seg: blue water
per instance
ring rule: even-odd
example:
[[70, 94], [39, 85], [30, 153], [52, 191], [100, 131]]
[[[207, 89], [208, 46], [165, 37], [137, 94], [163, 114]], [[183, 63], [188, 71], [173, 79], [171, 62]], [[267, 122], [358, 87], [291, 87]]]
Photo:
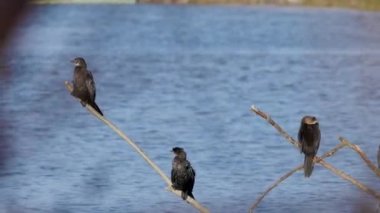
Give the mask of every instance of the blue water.
[[[161, 178], [125, 143], [105, 125], [92, 116], [65, 90], [63, 82], [72, 78], [72, 64], [68, 61], [77, 56], [83, 56], [93, 72], [97, 86], [97, 102], [105, 115], [135, 140], [156, 163], [169, 175], [172, 157], [170, 151], [173, 146], [184, 147], [197, 173], [194, 196], [212, 212], [246, 212], [262, 191], [282, 175], [303, 162], [303, 156], [283, 139], [270, 125], [249, 111], [250, 106], [254, 104], [269, 114], [292, 135], [296, 136], [300, 120], [306, 114], [316, 115], [320, 121], [322, 136], [320, 155], [338, 144], [337, 136], [343, 136], [357, 144], [375, 161], [380, 135], [380, 26], [380, 14], [347, 10], [263, 7], [219, 6], [189, 6], [58, 5], [54, 6], [35, 6], [28, 17], [17, 27], [4, 53], [2, 69], [12, 71], [0, 80], [1, 94], [1, 135], [4, 139], [1, 153], [4, 159], [0, 172], [0, 212], [196, 212], [191, 207], [167, 191]], [[359, 212], [363, 202], [370, 209], [375, 209], [375, 201], [365, 193], [321, 167], [317, 165], [310, 179], [305, 179], [302, 172], [297, 173], [271, 192], [258, 207], [257, 212]], [[351, 150], [343, 150], [327, 161], [379, 191], [378, 180]]]

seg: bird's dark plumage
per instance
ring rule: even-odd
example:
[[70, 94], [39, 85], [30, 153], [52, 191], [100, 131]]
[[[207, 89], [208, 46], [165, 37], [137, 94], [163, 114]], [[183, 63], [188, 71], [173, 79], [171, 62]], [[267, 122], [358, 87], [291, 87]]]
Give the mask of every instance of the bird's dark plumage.
[[96, 95], [96, 91], [95, 82], [94, 80], [91, 72], [87, 70], [87, 65], [84, 59], [80, 57], [76, 57], [72, 62], [75, 66], [74, 70], [73, 83], [73, 90], [72, 95], [80, 99], [83, 107], [87, 104], [91, 105], [99, 114], [103, 115], [102, 111], [100, 109], [95, 102]]
[[175, 155], [175, 156], [172, 162], [171, 179], [173, 188], [182, 191], [181, 197], [185, 200], [186, 200], [188, 195], [194, 199], [194, 197], [192, 193], [195, 180], [195, 171], [192, 167], [190, 163], [186, 158], [186, 153], [183, 148], [178, 147], [174, 147], [172, 150]]
[[318, 120], [313, 116], [304, 116], [301, 121], [301, 125], [298, 134], [298, 139], [301, 144], [301, 152], [305, 154], [304, 165], [304, 173], [305, 177], [310, 177], [312, 173], [314, 165], [313, 160], [316, 155], [319, 148], [321, 136], [319, 126]]

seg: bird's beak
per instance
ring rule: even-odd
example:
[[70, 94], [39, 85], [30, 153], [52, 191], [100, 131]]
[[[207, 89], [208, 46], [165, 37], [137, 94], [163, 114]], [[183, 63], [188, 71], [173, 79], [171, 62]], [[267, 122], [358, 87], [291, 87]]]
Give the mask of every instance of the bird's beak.
[[71, 63], [75, 64], [75, 60], [70, 60]]

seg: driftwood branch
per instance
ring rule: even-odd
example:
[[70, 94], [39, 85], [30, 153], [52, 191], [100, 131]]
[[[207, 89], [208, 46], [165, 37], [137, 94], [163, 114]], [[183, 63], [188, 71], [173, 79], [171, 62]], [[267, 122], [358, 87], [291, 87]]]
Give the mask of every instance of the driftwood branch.
[[[175, 190], [172, 186], [172, 185], [171, 181], [161, 169], [144, 153], [142, 149], [117, 127], [110, 121], [103, 116], [100, 115], [97, 111], [93, 109], [90, 105], [86, 104], [86, 107], [89, 112], [100, 120], [108, 126], [115, 132], [131, 146], [149, 165], [150, 166], [155, 170], [164, 181], [167, 185], [167, 189], [179, 197], [181, 197], [181, 191], [177, 190]], [[188, 195], [186, 201], [192, 206], [202, 213], [207, 213], [209, 212], [207, 208], [203, 207], [200, 203], [193, 199], [189, 196]], [[67, 81], [65, 81], [65, 85], [67, 90], [71, 93], [73, 91], [73, 87], [71, 83]], [[79, 102], [81, 100], [75, 97]]]
[[[266, 190], [255, 202], [249, 210], [250, 213], [253, 213], [254, 209], [258, 207], [259, 204], [270, 191], [279, 185], [279, 184], [292, 175], [297, 171], [302, 169], [303, 168], [303, 164], [301, 164], [290, 171], [281, 177]], [[346, 146], [348, 146], [347, 145], [343, 143], [339, 143], [337, 146], [332, 149], [321, 156], [320, 159], [318, 159], [316, 160], [317, 162], [321, 159], [324, 159], [330, 157], [335, 154], [338, 150]]]
[[[375, 198], [379, 200], [380, 200], [380, 194], [375, 191], [349, 175], [338, 169], [334, 167], [330, 164], [325, 161], [321, 158], [316, 156], [314, 159], [314, 163], [318, 163], [338, 176], [350, 182], [354, 185], [356, 186], [363, 191], [369, 194]], [[267, 114], [256, 107], [256, 106], [252, 105], [251, 107], [251, 111], [252, 111], [261, 117], [274, 127], [287, 141], [297, 148], [301, 147], [300, 146], [300, 143], [293, 138]]]

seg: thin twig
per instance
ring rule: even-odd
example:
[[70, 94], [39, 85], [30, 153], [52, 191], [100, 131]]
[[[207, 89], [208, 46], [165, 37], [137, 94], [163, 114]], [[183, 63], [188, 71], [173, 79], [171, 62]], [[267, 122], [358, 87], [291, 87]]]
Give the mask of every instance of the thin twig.
[[249, 210], [250, 213], [253, 213], [254, 210], [268, 193], [273, 189], [279, 185], [279, 184], [292, 175], [297, 171], [302, 169], [303, 168], [303, 164], [301, 164], [290, 171], [281, 177], [274, 183], [263, 193], [262, 194], [255, 202]]
[[[316, 156], [317, 160], [318, 163], [338, 176], [350, 182], [354, 185], [356, 186], [363, 191], [371, 195], [375, 198], [379, 200], [380, 200], [380, 194], [375, 191], [349, 175], [338, 169]], [[281, 127], [272, 119], [271, 120], [270, 116], [263, 112], [259, 109], [256, 106], [252, 105], [251, 110], [271, 124], [288, 142], [297, 147], [300, 147], [300, 145], [298, 141], [297, 141], [292, 137]], [[316, 162], [316, 159], [313, 160]]]
[[[302, 169], [303, 168], [303, 164], [301, 164], [290, 171], [281, 177], [266, 190], [255, 202], [251, 207], [249, 210], [250, 213], [253, 213], [254, 209], [258, 207], [259, 204], [268, 193], [286, 179], [292, 175], [297, 171]], [[322, 159], [324, 159], [330, 157], [335, 154], [338, 150], [346, 146], [348, 146], [347, 145], [343, 143], [339, 143], [338, 145], [329, 151], [325, 153], [319, 158], [315, 160], [317, 162]]]
[[359, 155], [362, 159], [373, 172], [379, 177], [380, 177], [380, 171], [376, 165], [370, 161], [366, 154], [363, 152], [359, 146], [351, 143], [346, 139], [342, 137], [339, 137], [340, 142], [345, 144], [353, 150], [359, 154]]
[[[144, 153], [142, 149], [117, 127], [110, 121], [103, 116], [100, 115], [97, 111], [93, 109], [90, 105], [86, 104], [86, 107], [89, 112], [107, 125], [131, 146], [159, 175], [164, 181], [167, 185], [167, 189], [179, 197], [181, 197], [181, 191], [177, 190], [174, 189], [170, 180], [162, 170]], [[192, 206], [202, 213], [207, 213], [209, 212], [207, 208], [203, 207], [200, 203], [193, 199], [189, 196], [188, 195], [186, 201]], [[70, 93], [74, 90], [72, 84], [67, 81], [65, 81], [65, 85], [67, 89]], [[80, 101], [79, 99], [75, 97], [76, 99]]]
[[[337, 146], [323, 154], [320, 158], [324, 159], [329, 157], [333, 155], [339, 150], [344, 147], [347, 146], [347, 145], [343, 143], [339, 143]], [[317, 162], [319, 162], [318, 159]]]

